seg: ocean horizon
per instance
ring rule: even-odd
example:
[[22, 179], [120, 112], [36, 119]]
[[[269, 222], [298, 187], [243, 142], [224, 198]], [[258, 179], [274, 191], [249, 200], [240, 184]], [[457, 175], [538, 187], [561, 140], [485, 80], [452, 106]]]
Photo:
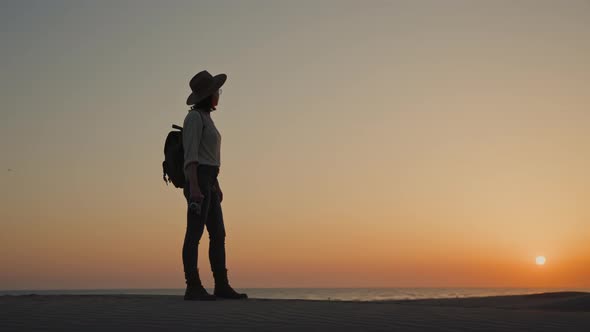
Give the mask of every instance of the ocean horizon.
[[[235, 289], [247, 293], [250, 298], [277, 299], [324, 300], [343, 301], [377, 301], [449, 298], [483, 297], [492, 296], [519, 295], [534, 294], [552, 292], [590, 292], [589, 288], [239, 288]], [[185, 288], [165, 288], [139, 289], [124, 288], [120, 289], [58, 289], [36, 290], [0, 290], [0, 296], [45, 295], [176, 295], [180, 296], [184, 294]], [[205, 287], [212, 294], [213, 289]]]

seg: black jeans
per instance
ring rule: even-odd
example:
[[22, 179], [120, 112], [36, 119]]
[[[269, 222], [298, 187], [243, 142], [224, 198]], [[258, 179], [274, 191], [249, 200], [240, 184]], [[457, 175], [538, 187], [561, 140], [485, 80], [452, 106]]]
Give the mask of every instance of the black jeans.
[[[219, 193], [215, 188], [220, 167], [207, 165], [198, 165], [197, 170], [198, 180], [200, 189], [204, 197], [201, 207], [201, 213], [197, 214], [188, 209], [187, 203], [187, 225], [182, 254], [185, 277], [196, 272], [197, 272], [198, 252], [198, 246], [206, 225], [209, 236], [209, 258], [212, 271], [218, 271], [226, 268], [225, 237], [226, 236], [222, 212]], [[190, 193], [190, 188], [187, 180], [184, 187], [184, 195], [188, 204]]]

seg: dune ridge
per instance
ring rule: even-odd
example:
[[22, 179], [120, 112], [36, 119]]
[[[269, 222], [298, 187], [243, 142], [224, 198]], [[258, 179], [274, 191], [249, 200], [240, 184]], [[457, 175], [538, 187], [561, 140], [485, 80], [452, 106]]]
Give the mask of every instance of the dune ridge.
[[512, 309], [532, 309], [562, 311], [586, 311], [590, 312], [590, 293], [582, 292], [554, 292], [552, 293], [545, 293], [521, 295], [478, 297], [435, 299], [401, 300], [396, 302], [402, 304], [439, 306], [451, 306], [471, 308], [489, 308]]

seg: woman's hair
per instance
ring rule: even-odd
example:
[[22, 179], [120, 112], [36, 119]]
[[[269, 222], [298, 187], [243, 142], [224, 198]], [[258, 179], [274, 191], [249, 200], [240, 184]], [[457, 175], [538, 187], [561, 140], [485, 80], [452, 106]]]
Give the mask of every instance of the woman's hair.
[[212, 103], [212, 95], [211, 95], [196, 103], [196, 104], [191, 106], [191, 110], [198, 109], [210, 111], [213, 108]]

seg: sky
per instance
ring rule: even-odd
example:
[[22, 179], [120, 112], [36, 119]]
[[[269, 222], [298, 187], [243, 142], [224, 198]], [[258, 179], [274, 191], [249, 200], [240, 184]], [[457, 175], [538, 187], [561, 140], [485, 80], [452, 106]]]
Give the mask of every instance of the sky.
[[[590, 288], [590, 46], [590, 1], [434, 1], [108, 1], [1, 1], [0, 11], [0, 289], [184, 288], [181, 252], [186, 224], [186, 203], [181, 191], [162, 182], [163, 144], [171, 124], [181, 124], [187, 111], [188, 80], [201, 69], [229, 75], [217, 110], [211, 115], [222, 135], [220, 183], [224, 193], [223, 207], [229, 276], [233, 287], [522, 287]], [[211, 287], [207, 232], [201, 240], [199, 266], [205, 287]], [[535, 266], [535, 256], [547, 257], [545, 266]]]

